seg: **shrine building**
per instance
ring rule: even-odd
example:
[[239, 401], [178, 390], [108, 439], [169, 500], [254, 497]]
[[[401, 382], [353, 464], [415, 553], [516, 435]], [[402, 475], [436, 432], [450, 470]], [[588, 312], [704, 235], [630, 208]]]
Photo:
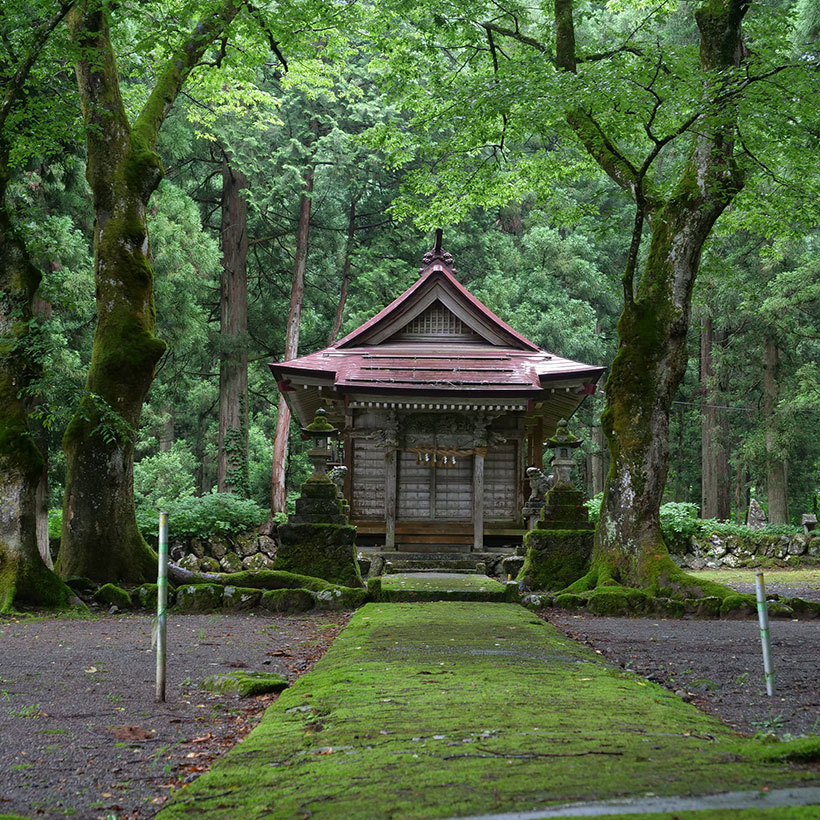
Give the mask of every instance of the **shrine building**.
[[521, 511], [529, 491], [525, 471], [529, 465], [542, 466], [543, 441], [553, 433], [560, 418], [569, 418], [587, 395], [592, 394], [605, 368], [573, 361], [545, 351], [506, 324], [457, 281], [452, 256], [441, 249], [440, 231], [433, 250], [425, 254], [418, 281], [363, 325], [323, 350], [270, 366], [292, 412], [302, 426], [307, 426], [320, 406], [343, 435], [342, 462], [347, 468], [344, 487], [359, 545], [411, 552], [476, 552], [519, 540], [523, 531]]

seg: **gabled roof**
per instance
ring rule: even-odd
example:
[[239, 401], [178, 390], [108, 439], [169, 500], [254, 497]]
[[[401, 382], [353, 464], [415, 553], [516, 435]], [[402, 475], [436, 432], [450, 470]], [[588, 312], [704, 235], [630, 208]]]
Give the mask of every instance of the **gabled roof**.
[[340, 340], [335, 345], [336, 349], [382, 344], [398, 334], [411, 322], [437, 303], [443, 306], [488, 344], [538, 352], [538, 346], [513, 329], [468, 291], [453, 275], [452, 257], [449, 253], [436, 249], [425, 255], [420, 278], [407, 290], [372, 318]]
[[329, 400], [358, 401], [382, 398], [397, 402], [426, 397], [439, 401], [499, 401], [532, 403], [545, 402], [556, 407], [555, 419], [570, 415], [599, 380], [605, 368], [573, 361], [545, 351], [509, 326], [463, 287], [455, 278], [451, 255], [441, 250], [439, 238], [436, 248], [425, 255], [418, 281], [379, 313], [336, 343], [320, 351], [279, 363], [271, 363], [271, 368], [292, 409], [302, 421], [309, 419], [323, 398]]

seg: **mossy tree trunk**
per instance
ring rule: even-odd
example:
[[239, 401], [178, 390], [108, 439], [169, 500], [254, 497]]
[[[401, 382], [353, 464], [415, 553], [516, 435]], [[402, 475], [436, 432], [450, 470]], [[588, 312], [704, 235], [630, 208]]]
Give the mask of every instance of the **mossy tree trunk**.
[[[618, 324], [619, 346], [606, 386], [606, 407], [601, 421], [612, 454], [600, 520], [596, 533], [591, 574], [583, 581], [586, 586], [616, 583], [683, 594], [689, 582], [670, 559], [660, 528], [659, 511], [668, 471], [670, 407], [686, 369], [688, 353], [686, 343], [692, 293], [703, 246], [715, 222], [740, 189], [743, 181], [734, 159], [736, 116], [727, 79], [743, 57], [741, 23], [748, 6], [746, 0], [704, 0], [694, 12], [700, 36], [700, 66], [703, 73], [703, 107], [674, 133], [655, 139], [650, 123], [646, 127], [655, 145], [641, 164], [633, 163], [611, 135], [605, 135], [589, 111], [574, 108], [567, 116], [571, 126], [602, 169], [632, 196], [636, 204], [635, 224], [623, 282], [624, 308]], [[648, 173], [664, 147], [678, 137], [691, 139], [691, 150], [670, 196], [662, 197], [654, 190]], [[555, 0], [557, 66], [567, 71], [576, 71], [572, 0]], [[649, 248], [640, 276], [637, 271], [640, 246], [648, 228]]]
[[248, 311], [246, 262], [248, 250], [247, 219], [247, 204], [242, 194], [248, 183], [245, 175], [232, 165], [227, 154], [223, 159], [222, 182], [222, 266], [220, 307], [221, 321], [220, 326], [221, 340], [217, 487], [219, 492], [233, 492], [245, 497], [249, 496], [248, 477], [248, 360], [247, 337]]
[[32, 305], [41, 277], [28, 258], [25, 247], [14, 231], [6, 201], [8, 145], [0, 140], [0, 612], [8, 612], [17, 603], [51, 606], [64, 606], [72, 593], [44, 563], [38, 543], [38, 489], [42, 476], [44, 461], [30, 430], [25, 399], [21, 395], [36, 370], [27, 350], [27, 342], [31, 331]]
[[42, 544], [41, 498], [38, 492], [43, 474], [44, 460], [29, 428], [27, 398], [23, 392], [38, 368], [29, 351], [35, 295], [41, 279], [40, 272], [32, 265], [23, 240], [15, 230], [7, 202], [9, 146], [6, 131], [9, 113], [21, 102], [30, 72], [48, 38], [64, 17], [70, 4], [61, 3], [47, 20], [33, 26], [28, 46], [20, 55], [18, 64], [5, 83], [0, 101], [0, 613], [8, 612], [18, 603], [43, 606], [65, 606], [73, 594], [46, 565], [41, 554]]
[[[310, 235], [310, 222], [314, 173], [312, 161], [308, 166], [305, 178], [305, 188], [301, 196], [298, 222], [291, 295], [286, 334], [285, 352], [284, 360], [296, 358], [298, 351], [300, 320], [305, 288], [305, 277]], [[286, 473], [288, 442], [291, 414], [283, 394], [280, 394], [273, 447], [271, 498], [271, 515], [287, 511], [286, 484]]]
[[155, 317], [152, 271], [146, 217], [146, 204], [162, 178], [163, 170], [154, 148], [160, 128], [185, 81], [215, 37], [227, 27], [241, 6], [229, 0], [195, 28], [158, 73], [158, 81], [132, 126], [127, 117], [120, 92], [118, 71], [110, 37], [109, 5], [98, 0], [79, 2], [67, 16], [71, 37], [78, 51], [76, 72], [86, 132], [88, 155], [87, 173], [95, 208], [94, 241], [97, 323], [84, 396], [63, 438], [67, 469], [61, 545], [57, 566], [63, 577], [81, 576], [100, 581], [146, 581], [155, 575], [155, 557], [137, 528], [133, 499], [134, 440], [144, 400], [166, 345], [154, 335]]
[[764, 345], [764, 410], [766, 429], [766, 452], [768, 519], [771, 524], [789, 524], [788, 488], [788, 464], [781, 445], [777, 407], [779, 399], [779, 372], [782, 353], [777, 341], [774, 330], [770, 329], [765, 336]]

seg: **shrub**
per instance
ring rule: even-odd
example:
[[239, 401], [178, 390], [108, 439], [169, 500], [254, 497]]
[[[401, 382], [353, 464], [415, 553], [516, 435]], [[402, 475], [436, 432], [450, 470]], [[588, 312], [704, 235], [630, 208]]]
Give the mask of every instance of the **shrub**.
[[50, 540], [61, 538], [62, 517], [62, 509], [59, 508], [55, 509], [50, 509], [48, 512], [48, 535]]
[[193, 496], [195, 488], [194, 483], [194, 475], [196, 468], [196, 461], [187, 444], [179, 440], [174, 442], [170, 450], [143, 458], [134, 464], [134, 500], [137, 510], [163, 510], [177, 500]]
[[[167, 504], [166, 508], [169, 518], [169, 537], [190, 536], [200, 538], [206, 538], [217, 535], [223, 536], [246, 531], [258, 526], [267, 519], [267, 510], [253, 500], [242, 498], [231, 493], [218, 493], [214, 492], [200, 497], [190, 496], [177, 499]], [[143, 509], [138, 512], [138, 524], [146, 537], [155, 535], [157, 528], [157, 516], [156, 512]]]

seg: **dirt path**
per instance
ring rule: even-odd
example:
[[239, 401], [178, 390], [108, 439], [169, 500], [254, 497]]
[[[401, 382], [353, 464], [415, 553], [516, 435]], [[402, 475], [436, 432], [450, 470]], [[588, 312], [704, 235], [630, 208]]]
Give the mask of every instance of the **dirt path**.
[[87, 620], [52, 619], [0, 620], [0, 815], [17, 813], [32, 817], [108, 818], [114, 815], [120, 820], [151, 817], [175, 789], [207, 769], [213, 759], [232, 746], [253, 727], [275, 696], [243, 700], [204, 693], [199, 682], [213, 674], [243, 667], [286, 674], [292, 681], [311, 667], [348, 620], [349, 614], [324, 612], [307, 616], [197, 615], [170, 617], [168, 633], [169, 644], [167, 702], [159, 705], [153, 702], [155, 666], [151, 645], [151, 617], [145, 615], [105, 616]]

